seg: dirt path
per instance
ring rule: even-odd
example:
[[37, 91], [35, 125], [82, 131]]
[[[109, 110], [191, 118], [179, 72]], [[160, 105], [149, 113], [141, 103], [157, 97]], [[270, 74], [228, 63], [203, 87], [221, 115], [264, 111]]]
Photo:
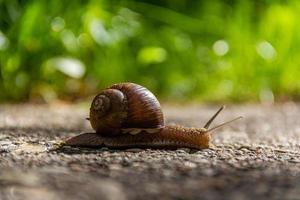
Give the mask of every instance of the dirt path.
[[[229, 106], [214, 123], [216, 124], [239, 115], [245, 116], [243, 120], [216, 132], [213, 136], [214, 149], [198, 151], [186, 149], [179, 149], [174, 151], [131, 149], [123, 151], [104, 149], [90, 149], [66, 148], [56, 151], [50, 151], [59, 141], [67, 137], [86, 131], [91, 131], [88, 123], [84, 119], [87, 115], [88, 109], [75, 106], [58, 105], [48, 106], [21, 105], [15, 106], [0, 106], [0, 199], [41, 199], [45, 200], [54, 199], [101, 199], [105, 200], [148, 199], [264, 199], [300, 199], [300, 105], [288, 103], [280, 106], [266, 107], [258, 105], [236, 106]], [[168, 123], [178, 123], [190, 126], [201, 126], [215, 111], [217, 107], [194, 106], [178, 108], [178, 106], [163, 106]]]

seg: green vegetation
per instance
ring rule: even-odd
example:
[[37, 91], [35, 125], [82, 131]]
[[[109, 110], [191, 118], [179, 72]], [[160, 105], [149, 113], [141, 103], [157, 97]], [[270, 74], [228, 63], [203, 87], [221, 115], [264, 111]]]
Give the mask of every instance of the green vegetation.
[[38, 0], [33, 1], [0, 0], [0, 101], [16, 101], [38, 99], [49, 101], [58, 98], [70, 100], [87, 96], [113, 83], [127, 81], [139, 83], [149, 88], [162, 98], [173, 101], [191, 99], [206, 101], [255, 101], [272, 102], [278, 100], [297, 100], [300, 96], [300, 28], [299, 24], [300, 14], [300, 1], [260, 0], [223, 0], [195, 1], [189, 0], [140, 1], [92, 0], [88, 1]]

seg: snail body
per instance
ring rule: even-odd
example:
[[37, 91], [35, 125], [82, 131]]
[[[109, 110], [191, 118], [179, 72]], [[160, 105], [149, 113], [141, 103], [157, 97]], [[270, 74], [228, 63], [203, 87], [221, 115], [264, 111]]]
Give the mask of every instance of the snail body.
[[168, 125], [160, 131], [155, 133], [149, 133], [145, 131], [141, 131], [140, 133], [135, 135], [129, 134], [125, 134], [115, 137], [109, 137], [93, 133], [84, 133], [79, 135], [72, 138], [67, 141], [67, 145], [72, 146], [95, 147], [105, 147], [122, 149], [123, 148], [160, 148], [173, 149], [183, 147], [199, 149], [210, 148], [210, 137], [211, 137], [209, 133], [203, 133], [203, 129], [191, 128], [184, 127], [175, 125]]
[[200, 149], [209, 148], [211, 140], [211, 131], [235, 120], [240, 118], [240, 117], [210, 129], [208, 129], [211, 123], [224, 107], [223, 105], [210, 119], [203, 128], [193, 128], [176, 125], [165, 125], [163, 114], [159, 103], [155, 96], [150, 91], [144, 87], [133, 83], [119, 83], [108, 88], [99, 93], [93, 100], [91, 105], [89, 118], [91, 125], [96, 132], [94, 133], [84, 133], [66, 140], [65, 144], [69, 146], [98, 147], [121, 148], [133, 148], [137, 147], [142, 148], [183, 148], [181, 147]]

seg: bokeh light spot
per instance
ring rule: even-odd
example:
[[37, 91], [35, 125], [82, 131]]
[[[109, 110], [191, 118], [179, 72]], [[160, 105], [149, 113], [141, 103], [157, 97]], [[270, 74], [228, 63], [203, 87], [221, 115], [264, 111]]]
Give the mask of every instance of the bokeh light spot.
[[215, 54], [219, 56], [223, 56], [228, 53], [229, 49], [229, 45], [227, 41], [223, 40], [217, 40], [213, 45], [213, 47], [212, 47]]
[[0, 51], [3, 50], [7, 49], [8, 45], [9, 47], [9, 42], [6, 36], [0, 31]]
[[259, 94], [260, 103], [261, 102], [262, 104], [266, 104], [269, 105], [274, 103], [274, 95], [271, 89], [267, 88], [262, 88]]
[[65, 22], [63, 18], [59, 17], [55, 17], [51, 22], [51, 28], [53, 31], [58, 32], [64, 29], [65, 25]]
[[47, 61], [46, 64], [47, 67], [53, 67], [55, 68], [66, 75], [67, 75], [73, 78], [81, 78], [84, 76], [85, 72], [85, 66], [82, 62], [77, 59], [71, 58], [63, 58], [57, 57], [59, 58], [52, 58]]
[[111, 43], [112, 42], [112, 38], [111, 36], [105, 28], [102, 23], [101, 20], [95, 19], [90, 23], [89, 30], [93, 39], [100, 45], [106, 45]]
[[71, 52], [76, 51], [78, 47], [77, 44], [77, 39], [72, 31], [70, 30], [65, 29], [65, 30], [61, 32], [61, 39], [63, 43], [67, 50]]
[[261, 41], [263, 42], [258, 43], [256, 47], [256, 50], [259, 55], [264, 59], [266, 60], [270, 60], [270, 61], [275, 59], [277, 54], [276, 50], [275, 49], [270, 43], [266, 41]]
[[145, 64], [156, 63], [160, 63], [164, 61], [165, 61], [166, 57], [167, 57], [167, 53], [165, 49], [160, 47], [145, 47], [141, 49], [138, 54], [138, 61]]

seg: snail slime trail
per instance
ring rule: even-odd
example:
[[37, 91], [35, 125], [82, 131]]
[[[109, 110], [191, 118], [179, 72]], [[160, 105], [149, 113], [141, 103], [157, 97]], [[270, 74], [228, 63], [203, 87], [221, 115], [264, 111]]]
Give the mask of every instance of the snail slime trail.
[[115, 148], [132, 148], [136, 147], [143, 148], [156, 148], [165, 149], [188, 148], [202, 149], [210, 147], [211, 137], [211, 132], [221, 127], [241, 118], [239, 117], [209, 129], [209, 127], [214, 120], [225, 107], [223, 106], [210, 118], [203, 128], [186, 127], [178, 125], [165, 125], [163, 113], [159, 102], [155, 96], [146, 88], [137, 84], [131, 83], [120, 83], [115, 84], [99, 93], [93, 100], [91, 104], [89, 120], [92, 127], [95, 131], [94, 133], [84, 133], [66, 140], [65, 145], [98, 148], [104, 147]]

